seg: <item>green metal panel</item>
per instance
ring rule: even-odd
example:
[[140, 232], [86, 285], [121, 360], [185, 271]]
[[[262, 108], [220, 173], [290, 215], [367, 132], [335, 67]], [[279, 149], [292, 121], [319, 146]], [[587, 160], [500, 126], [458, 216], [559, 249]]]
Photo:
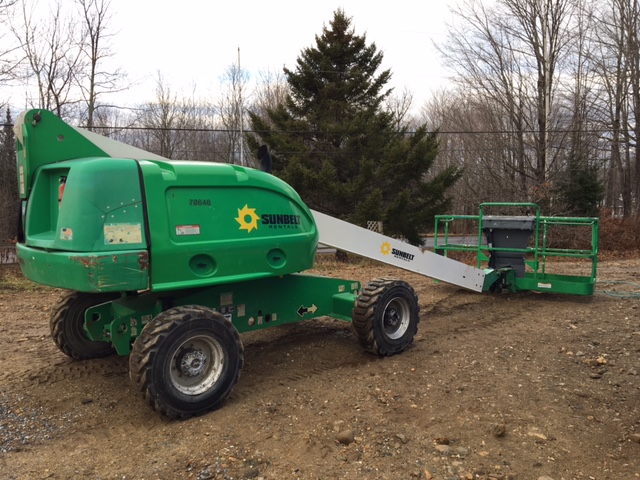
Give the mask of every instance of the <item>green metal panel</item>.
[[105, 252], [101, 254], [55, 251], [48, 251], [43, 249], [30, 247], [23, 244], [17, 244], [18, 259], [25, 276], [35, 282], [55, 287], [86, 292], [113, 292], [139, 290], [147, 288], [148, 284], [148, 251], [142, 250]]
[[[124, 250], [146, 247], [144, 228], [144, 215], [137, 164], [134, 160], [91, 158], [42, 166], [36, 173], [32, 192], [28, 202], [25, 229], [27, 246], [78, 252], [98, 252]], [[62, 201], [59, 201], [59, 187], [61, 178], [66, 180]]]
[[515, 278], [515, 291], [538, 291], [542, 292], [546, 291], [556, 293], [580, 295], [593, 295], [595, 288], [595, 283], [590, 276], [561, 275], [557, 274], [548, 274], [550, 273], [536, 275], [533, 273], [527, 273], [525, 278]]
[[102, 157], [107, 156], [104, 151], [78, 133], [73, 127], [63, 122], [50, 111], [38, 109], [24, 112], [16, 119], [15, 128], [18, 180], [20, 197], [24, 199], [28, 197], [33, 176], [37, 169], [45, 165], [71, 159], [87, 157]]
[[[18, 256], [24, 275], [34, 281], [52, 286], [87, 292], [126, 291], [146, 289], [149, 284], [148, 257], [143, 204], [137, 165], [136, 161], [105, 158], [89, 158], [44, 165], [37, 170], [27, 205], [25, 220], [25, 243], [18, 245]], [[64, 191], [60, 202], [60, 178], [66, 179]]]
[[119, 354], [125, 355], [129, 353], [131, 343], [139, 334], [144, 325], [162, 311], [173, 306], [200, 305], [215, 309], [229, 319], [241, 333], [289, 323], [295, 323], [323, 316], [327, 316], [351, 322], [351, 311], [361, 285], [356, 281], [300, 274], [293, 274], [280, 277], [228, 284], [192, 290], [173, 291], [169, 298], [158, 292], [149, 292], [136, 296], [127, 296], [87, 310], [85, 328], [91, 340], [108, 341], [113, 343]]
[[288, 185], [274, 176], [262, 172], [233, 165], [196, 162], [177, 162], [141, 161], [148, 209], [152, 258], [151, 289], [159, 291], [166, 291], [283, 275], [308, 269], [313, 266], [318, 239], [318, 232], [310, 212], [297, 193]]
[[[89, 273], [101, 281], [93, 281], [84, 275], [73, 275], [67, 278], [57, 272], [32, 265], [35, 255], [21, 257], [26, 273], [46, 284], [85, 291], [93, 287], [103, 292], [119, 287], [126, 291], [149, 288], [159, 291], [172, 291], [291, 274], [313, 267], [319, 232], [310, 211], [291, 187], [279, 179], [266, 173], [229, 164], [164, 160], [134, 148], [69, 126], [49, 112], [31, 111], [22, 115], [17, 123], [20, 134], [17, 141], [18, 163], [26, 202], [24, 247], [43, 250], [37, 260], [46, 262], [48, 252], [60, 254], [51, 262], [65, 269], [64, 252], [70, 260], [94, 256], [101, 260], [87, 262]], [[145, 269], [132, 272], [110, 268], [131, 263], [118, 260], [110, 264], [102, 258], [119, 252], [147, 250]], [[59, 202], [61, 180], [65, 181], [63, 199]], [[92, 271], [93, 265], [100, 266], [100, 271]]]

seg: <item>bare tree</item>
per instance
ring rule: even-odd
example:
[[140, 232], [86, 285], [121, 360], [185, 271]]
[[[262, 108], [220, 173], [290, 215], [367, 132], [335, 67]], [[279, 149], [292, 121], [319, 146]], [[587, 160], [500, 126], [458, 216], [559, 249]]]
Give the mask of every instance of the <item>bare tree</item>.
[[486, 201], [521, 201], [523, 194], [520, 184], [521, 178], [516, 167], [514, 137], [509, 129], [510, 117], [498, 104], [485, 98], [468, 96], [459, 92], [444, 90], [436, 93], [422, 109], [422, 117], [432, 130], [439, 130], [439, 153], [437, 159], [438, 171], [453, 166], [464, 166], [463, 178], [451, 188], [455, 192], [453, 206], [456, 212], [470, 214], [475, 212], [479, 203]]
[[289, 86], [282, 72], [278, 72], [274, 73], [270, 71], [259, 72], [257, 85], [252, 97], [251, 110], [259, 115], [263, 115], [267, 109], [274, 109], [279, 105], [283, 105], [289, 92]]
[[637, 0], [610, 0], [597, 4], [596, 14], [599, 20], [591, 31], [592, 61], [595, 74], [594, 83], [598, 92], [598, 101], [591, 113], [592, 120], [604, 131], [602, 139], [607, 145], [609, 152], [606, 180], [606, 205], [612, 208], [614, 212], [626, 216], [630, 215], [638, 209], [639, 154], [636, 145], [638, 134], [638, 120], [640, 113], [640, 81], [638, 69], [638, 18], [640, 10]]
[[126, 141], [146, 150], [171, 159], [183, 159], [209, 161], [215, 161], [219, 160], [220, 149], [218, 145], [220, 132], [214, 128], [211, 109], [199, 101], [193, 94], [189, 97], [178, 97], [164, 79], [162, 74], [158, 73], [155, 100], [141, 107], [136, 113], [135, 124], [143, 129], [133, 133], [129, 132]]
[[19, 46], [9, 34], [9, 27], [12, 18], [15, 14], [15, 7], [19, 0], [0, 0], [0, 84], [4, 83], [12, 79], [19, 64], [19, 58], [16, 58], [20, 50]]
[[[447, 41], [438, 47], [444, 60], [456, 73], [455, 82], [462, 93], [473, 100], [473, 109], [481, 115], [469, 118], [484, 118], [486, 122], [477, 126], [481, 132], [493, 131], [491, 138], [498, 142], [493, 149], [503, 160], [502, 168], [511, 173], [516, 184], [512, 188], [520, 191], [520, 199], [541, 200], [540, 192], [546, 190], [548, 181], [560, 167], [556, 164], [559, 157], [561, 139], [551, 137], [558, 123], [557, 106], [553, 104], [557, 86], [556, 81], [573, 37], [571, 30], [575, 0], [499, 0], [487, 8], [476, 0], [468, 0], [454, 11], [457, 23], [451, 26]], [[499, 130], [489, 130], [490, 123]], [[500, 132], [508, 132], [508, 139]]]
[[162, 74], [158, 72], [157, 77], [155, 101], [147, 103], [138, 114], [138, 123], [149, 130], [144, 137], [139, 139], [142, 143], [141, 148], [168, 158], [173, 158], [174, 153], [180, 146], [183, 140], [182, 134], [177, 129], [181, 127], [182, 112], [176, 96], [164, 79]]
[[536, 111], [538, 143], [536, 164], [534, 169], [536, 182], [541, 185], [547, 180], [551, 159], [552, 140], [550, 134], [555, 75], [562, 67], [561, 58], [566, 52], [573, 39], [572, 30], [572, 22], [575, 5], [574, 0], [503, 0], [513, 21], [505, 23], [505, 33], [515, 39], [519, 47], [524, 49], [527, 65], [536, 75], [536, 86], [535, 90], [537, 105]]
[[22, 25], [12, 25], [12, 31], [19, 40], [25, 56], [27, 65], [26, 78], [35, 78], [39, 95], [33, 105], [54, 111], [58, 116], [62, 116], [66, 113], [64, 109], [75, 102], [71, 95], [77, 70], [81, 68], [81, 52], [78, 46], [78, 39], [75, 35], [77, 24], [72, 18], [64, 19], [61, 0], [54, 4], [49, 17], [36, 19], [35, 12], [38, 2], [28, 5], [27, 0], [22, 1]]
[[410, 113], [414, 106], [414, 96], [412, 92], [405, 87], [399, 94], [393, 93], [385, 99], [385, 106], [387, 111], [393, 116], [396, 127], [398, 130], [408, 125], [412, 125], [412, 118], [410, 117]]
[[103, 66], [104, 60], [112, 56], [109, 46], [109, 40], [112, 35], [109, 31], [110, 9], [110, 0], [76, 0], [81, 10], [83, 18], [83, 31], [81, 47], [86, 65], [83, 69], [78, 71], [79, 76], [78, 83], [81, 89], [86, 106], [86, 125], [89, 130], [93, 129], [96, 110], [99, 106], [99, 98], [102, 94], [118, 92], [119, 84], [125, 75], [119, 68], [113, 71], [106, 71]]
[[182, 116], [181, 122], [183, 130], [182, 135], [184, 139], [180, 153], [180, 158], [193, 160], [208, 161], [227, 161], [221, 157], [224, 151], [220, 146], [223, 141], [224, 133], [217, 129], [215, 123], [217, 116], [215, 109], [201, 99], [196, 97], [194, 93], [196, 89], [194, 84], [191, 94], [183, 97], [180, 101]]
[[245, 121], [245, 112], [244, 105], [248, 79], [248, 74], [241, 69], [239, 64], [234, 64], [229, 66], [222, 78], [222, 86], [221, 93], [216, 103], [217, 109], [221, 124], [225, 130], [226, 142], [222, 147], [225, 151], [226, 162], [250, 166], [254, 164], [249, 155], [246, 155], [246, 146], [243, 133]]
[[638, 211], [640, 200], [640, 151], [637, 147], [637, 143], [640, 138], [640, 27], [640, 5], [638, 0], [628, 0], [624, 2], [619, 0], [613, 4], [618, 4], [623, 15], [624, 35], [625, 40], [624, 51], [628, 72], [629, 83], [628, 100], [629, 109], [628, 134], [630, 146], [629, 152], [631, 157], [628, 162], [630, 170], [629, 175], [631, 193], [633, 200], [632, 211]]
[[575, 46], [567, 64], [568, 81], [565, 90], [564, 99], [559, 99], [560, 106], [570, 138], [567, 157], [570, 161], [581, 162], [588, 162], [597, 147], [597, 137], [589, 134], [590, 125], [590, 114], [594, 107], [594, 72], [589, 37], [589, 32], [594, 26], [594, 20], [593, 13], [588, 4], [584, 4], [575, 22]]

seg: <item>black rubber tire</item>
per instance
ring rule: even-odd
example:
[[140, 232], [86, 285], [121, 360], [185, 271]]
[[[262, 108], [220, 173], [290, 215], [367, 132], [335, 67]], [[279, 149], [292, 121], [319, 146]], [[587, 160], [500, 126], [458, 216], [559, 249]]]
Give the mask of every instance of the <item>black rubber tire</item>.
[[115, 350], [110, 342], [92, 341], [88, 338], [84, 329], [84, 319], [85, 311], [89, 308], [118, 298], [119, 294], [115, 293], [99, 293], [67, 292], [53, 308], [50, 318], [50, 328], [51, 336], [56, 346], [66, 355], [77, 360], [81, 360], [104, 357], [114, 354]]
[[412, 343], [418, 327], [419, 319], [419, 306], [417, 297], [412, 287], [407, 283], [398, 279], [386, 278], [380, 278], [371, 281], [363, 288], [356, 301], [352, 314], [353, 326], [360, 344], [369, 352], [382, 356], [390, 356], [402, 352]]
[[145, 402], [156, 411], [173, 419], [185, 419], [203, 414], [221, 407], [238, 381], [244, 361], [243, 346], [236, 328], [221, 314], [200, 306], [183, 306], [170, 309], [158, 315], [144, 327], [139, 337], [135, 340], [129, 361], [131, 379], [140, 391]]

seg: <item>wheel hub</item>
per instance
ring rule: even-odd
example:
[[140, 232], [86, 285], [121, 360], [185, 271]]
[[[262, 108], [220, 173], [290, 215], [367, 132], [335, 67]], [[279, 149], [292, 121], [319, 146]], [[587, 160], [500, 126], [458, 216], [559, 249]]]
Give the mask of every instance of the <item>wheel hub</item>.
[[395, 329], [401, 320], [399, 312], [394, 308], [389, 308], [386, 315], [386, 322], [387, 326]]
[[409, 306], [406, 300], [402, 298], [396, 298], [387, 304], [387, 306], [384, 312], [383, 325], [385, 332], [391, 339], [395, 340], [401, 338], [405, 333], [409, 327], [410, 315]]
[[206, 394], [213, 386], [223, 373], [225, 356], [224, 350], [218, 341], [208, 334], [190, 336], [180, 345], [176, 349], [171, 358], [170, 367], [168, 374], [173, 387], [183, 395], [196, 396]]
[[202, 351], [191, 349], [185, 349], [177, 359], [177, 367], [180, 373], [188, 377], [195, 377], [202, 374], [206, 370], [208, 362], [207, 357]]

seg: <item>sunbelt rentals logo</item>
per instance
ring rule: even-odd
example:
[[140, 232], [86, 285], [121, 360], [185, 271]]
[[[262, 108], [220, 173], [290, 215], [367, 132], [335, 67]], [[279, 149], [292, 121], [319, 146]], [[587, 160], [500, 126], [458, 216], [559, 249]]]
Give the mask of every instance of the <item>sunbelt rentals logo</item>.
[[249, 208], [247, 203], [242, 209], [238, 209], [238, 215], [235, 219], [240, 225], [240, 230], [247, 230], [248, 233], [255, 229], [258, 230], [258, 220], [260, 219], [255, 212], [256, 208]]
[[385, 256], [391, 254], [393, 257], [409, 262], [413, 261], [415, 255], [400, 250], [395, 248], [392, 248], [389, 242], [383, 242], [380, 248], [381, 254]]
[[256, 212], [256, 208], [250, 208], [246, 203], [243, 208], [238, 208], [238, 216], [234, 218], [240, 226], [239, 230], [245, 230], [249, 233], [259, 228], [259, 222], [265, 227], [271, 229], [298, 229], [301, 224], [301, 215], [281, 213], [264, 213], [259, 216]]

